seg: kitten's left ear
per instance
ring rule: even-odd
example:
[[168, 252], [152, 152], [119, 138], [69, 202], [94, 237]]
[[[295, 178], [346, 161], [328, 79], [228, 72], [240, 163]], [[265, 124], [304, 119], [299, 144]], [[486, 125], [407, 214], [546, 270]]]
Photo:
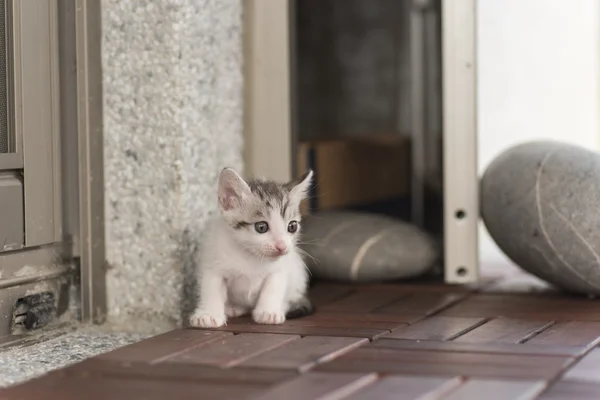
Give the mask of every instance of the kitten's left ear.
[[231, 168], [224, 168], [221, 172], [219, 177], [218, 192], [219, 206], [224, 211], [228, 211], [240, 207], [248, 196], [250, 196], [251, 191], [248, 185], [236, 171]]
[[290, 196], [300, 201], [308, 197], [308, 193], [312, 184], [313, 172], [312, 170], [309, 170], [298, 179], [288, 183], [286, 186], [290, 191]]

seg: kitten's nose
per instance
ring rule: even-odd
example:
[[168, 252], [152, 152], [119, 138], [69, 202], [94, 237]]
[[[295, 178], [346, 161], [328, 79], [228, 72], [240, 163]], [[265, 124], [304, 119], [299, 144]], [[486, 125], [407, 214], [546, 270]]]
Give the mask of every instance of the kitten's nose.
[[277, 250], [279, 254], [283, 254], [287, 251], [287, 247], [285, 243], [281, 242], [277, 242], [275, 245], [275, 249]]

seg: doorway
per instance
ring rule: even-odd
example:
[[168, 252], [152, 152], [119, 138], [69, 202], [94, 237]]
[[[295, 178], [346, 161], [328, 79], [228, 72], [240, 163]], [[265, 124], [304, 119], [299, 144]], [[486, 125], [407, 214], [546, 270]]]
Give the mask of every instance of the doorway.
[[[246, 5], [246, 166], [249, 175], [267, 176], [284, 181], [298, 175], [318, 149], [314, 141], [340, 141], [339, 150], [330, 150], [326, 159], [339, 161], [350, 141], [378, 139], [373, 146], [388, 151], [391, 141], [401, 155], [408, 149], [409, 167], [396, 161], [390, 173], [410, 179], [399, 179], [395, 188], [385, 182], [371, 191], [384, 194], [369, 204], [361, 204], [360, 190], [355, 190], [352, 208], [395, 214], [438, 235], [443, 246], [443, 280], [448, 283], [469, 283], [479, 280], [478, 255], [478, 198], [476, 104], [476, 0], [461, 1], [441, 0], [372, 1], [346, 0], [269, 1], [249, 0]], [[354, 186], [354, 178], [336, 173], [335, 184], [342, 178]], [[336, 207], [345, 202], [338, 198], [330, 203]], [[323, 193], [333, 193], [332, 187], [322, 187]], [[366, 173], [362, 182], [372, 184]], [[353, 147], [365, 148], [363, 141]]]

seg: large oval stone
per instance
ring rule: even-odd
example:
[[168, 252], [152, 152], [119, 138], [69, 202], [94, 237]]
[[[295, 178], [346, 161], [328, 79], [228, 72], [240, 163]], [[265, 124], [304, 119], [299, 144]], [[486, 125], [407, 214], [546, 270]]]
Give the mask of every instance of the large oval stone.
[[483, 220], [490, 234], [502, 251], [520, 267], [558, 287], [574, 292], [600, 295], [600, 156], [594, 152], [572, 145], [548, 141], [521, 144], [506, 150], [489, 165], [481, 180], [481, 210]]
[[302, 247], [309, 256], [306, 261], [312, 275], [318, 278], [340, 281], [353, 281], [368, 282], [393, 280], [417, 277], [426, 273], [439, 261], [439, 249], [433, 238], [413, 225], [394, 218], [381, 215], [354, 212], [331, 211], [312, 214], [302, 220]]

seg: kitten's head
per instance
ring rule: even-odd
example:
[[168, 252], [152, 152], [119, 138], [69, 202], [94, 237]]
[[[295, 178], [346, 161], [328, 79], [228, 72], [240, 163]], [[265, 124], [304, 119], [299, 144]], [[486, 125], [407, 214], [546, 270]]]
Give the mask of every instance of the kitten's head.
[[248, 253], [259, 257], [276, 258], [286, 254], [295, 247], [299, 236], [301, 215], [299, 209], [301, 201], [306, 198], [312, 180], [313, 172], [309, 171], [298, 180], [283, 184], [268, 180], [257, 179], [246, 182], [232, 168], [224, 168], [220, 174], [218, 194], [219, 206], [222, 216], [231, 229], [233, 236]]

